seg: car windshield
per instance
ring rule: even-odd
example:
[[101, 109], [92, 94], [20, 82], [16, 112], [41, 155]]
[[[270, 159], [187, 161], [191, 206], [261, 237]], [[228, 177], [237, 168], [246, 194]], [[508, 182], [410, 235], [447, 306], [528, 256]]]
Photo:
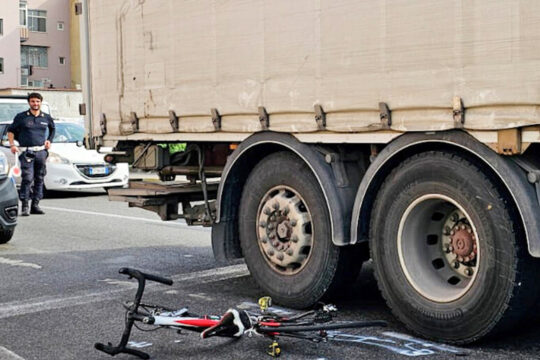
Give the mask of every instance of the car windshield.
[[[12, 121], [17, 114], [24, 111], [30, 109], [28, 104], [25, 99], [24, 101], [10, 102], [0, 102], [0, 121]], [[46, 104], [42, 104], [41, 110], [46, 113], [50, 114], [50, 107]]]
[[55, 123], [56, 130], [55, 135], [53, 141], [55, 143], [68, 143], [72, 142], [83, 141], [85, 131], [83, 127], [77, 124], [71, 123]]
[[12, 121], [17, 114], [24, 111], [28, 110], [29, 108], [28, 104], [26, 102], [24, 102], [19, 103], [0, 103], [0, 121]]

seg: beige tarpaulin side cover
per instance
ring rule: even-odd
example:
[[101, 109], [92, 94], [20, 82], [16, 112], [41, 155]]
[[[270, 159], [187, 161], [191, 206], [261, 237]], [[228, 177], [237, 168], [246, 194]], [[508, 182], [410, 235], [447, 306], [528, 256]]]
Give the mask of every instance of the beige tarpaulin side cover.
[[[263, 106], [270, 117], [270, 130], [297, 132], [317, 132], [314, 105], [319, 104], [326, 114], [326, 129], [337, 132], [358, 132], [382, 129], [379, 103], [386, 103], [391, 112], [391, 128], [400, 131], [452, 129], [457, 126], [453, 116], [454, 97], [461, 98], [466, 111], [464, 127], [468, 129], [502, 129], [540, 123], [540, 0], [475, 1], [321, 0], [150, 0], [90, 0], [89, 4], [91, 69], [95, 134], [100, 134], [100, 119], [105, 118], [108, 136], [134, 133], [215, 132], [211, 108], [221, 115], [221, 132], [250, 132], [262, 130], [257, 108]], [[169, 121], [171, 116], [178, 119], [178, 129], [173, 129]], [[138, 129], [131, 125], [138, 118]]]

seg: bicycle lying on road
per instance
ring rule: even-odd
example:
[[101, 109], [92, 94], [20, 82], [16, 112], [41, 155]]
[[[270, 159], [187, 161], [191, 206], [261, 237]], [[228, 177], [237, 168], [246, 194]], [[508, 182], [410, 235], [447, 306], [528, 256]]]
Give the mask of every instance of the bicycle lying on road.
[[127, 268], [121, 268], [119, 272], [137, 280], [138, 286], [134, 301], [123, 303], [126, 310], [126, 317], [124, 330], [119, 345], [96, 343], [95, 348], [112, 356], [122, 353], [130, 354], [143, 359], [151, 358], [146, 352], [127, 347], [133, 326], [137, 327], [136, 322], [161, 328], [192, 331], [200, 333], [203, 339], [214, 336], [238, 338], [244, 335], [252, 336], [257, 335], [269, 338], [272, 342], [268, 349], [268, 354], [273, 357], [277, 357], [282, 353], [276, 338], [289, 337], [303, 339], [315, 342], [324, 342], [333, 338], [331, 330], [360, 328], [378, 326], [387, 326], [385, 321], [338, 321], [333, 319], [337, 309], [332, 305], [325, 305], [317, 310], [312, 310], [288, 316], [280, 315], [270, 309], [272, 300], [268, 297], [259, 298], [260, 312], [255, 312], [238, 309], [230, 309], [222, 316], [208, 315], [200, 316], [189, 312], [187, 308], [182, 308], [177, 310], [155, 305], [141, 303], [147, 281], [153, 281], [167, 285], [173, 285], [173, 280], [159, 276], [145, 273], [135, 269]]

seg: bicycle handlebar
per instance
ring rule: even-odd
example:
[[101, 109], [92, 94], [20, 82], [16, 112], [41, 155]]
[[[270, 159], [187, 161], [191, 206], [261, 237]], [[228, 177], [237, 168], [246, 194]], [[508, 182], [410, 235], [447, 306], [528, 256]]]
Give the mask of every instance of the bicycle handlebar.
[[127, 347], [133, 324], [136, 320], [141, 321], [140, 315], [137, 313], [145, 287], [146, 280], [158, 282], [167, 285], [172, 285], [173, 281], [170, 279], [156, 275], [148, 274], [132, 268], [121, 268], [118, 273], [127, 275], [131, 278], [137, 279], [138, 283], [138, 288], [135, 296], [135, 300], [128, 310], [123, 334], [119, 344], [115, 347], [110, 343], [106, 344], [98, 343], [95, 344], [95, 348], [98, 350], [113, 356], [117, 354], [124, 353], [134, 355], [142, 359], [149, 359], [149, 355], [141, 351]]
[[112, 356], [122, 353], [130, 354], [138, 357], [145, 360], [151, 358], [148, 354], [138, 350], [126, 347], [125, 345], [121, 346], [113, 346], [109, 343], [110, 344], [95, 343], [94, 345], [95, 349], [106, 353]]
[[148, 280], [158, 282], [167, 285], [172, 285], [174, 280], [167, 278], [156, 275], [148, 274], [135, 269], [129, 268], [120, 268], [119, 273], [127, 275], [138, 280]]

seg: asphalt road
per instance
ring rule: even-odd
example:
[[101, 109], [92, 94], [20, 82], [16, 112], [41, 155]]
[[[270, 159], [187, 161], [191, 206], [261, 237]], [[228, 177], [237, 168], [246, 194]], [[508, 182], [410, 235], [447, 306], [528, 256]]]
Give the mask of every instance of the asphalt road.
[[[100, 192], [93, 194], [57, 194], [40, 202], [47, 215], [21, 218], [14, 237], [8, 244], [0, 245], [0, 360], [43, 359], [109, 359], [109, 356], [94, 350], [93, 345], [96, 341], [117, 343], [120, 338], [123, 326], [124, 313], [121, 303], [134, 295], [134, 283], [118, 274], [119, 267], [128, 266], [171, 277], [175, 280], [174, 286], [150, 285], [146, 294], [146, 301], [178, 308], [186, 306], [196, 313], [221, 314], [229, 308], [247, 301], [255, 301], [262, 295], [242, 263], [219, 267], [215, 264], [210, 247], [210, 233], [208, 229], [187, 227], [182, 221], [162, 223], [155, 214], [130, 207], [123, 203], [109, 202], [105, 194]], [[352, 338], [355, 342], [317, 344], [295, 339], [280, 339], [284, 359], [405, 359], [413, 357], [428, 359], [452, 359], [463, 356], [472, 359], [539, 359], [540, 323], [532, 320], [510, 335], [464, 348], [447, 347], [415, 338], [406, 338], [411, 334], [394, 319], [382, 301], [368, 263], [355, 285], [336, 302], [341, 317], [350, 320], [382, 319], [390, 322], [387, 328], [363, 329]], [[201, 340], [197, 334], [187, 333], [178, 334], [170, 330], [143, 332], [135, 330], [132, 336], [133, 345], [151, 354], [153, 359], [254, 359], [271, 358], [265, 354], [270, 341], [264, 338], [243, 338], [237, 341], [218, 338]], [[126, 355], [117, 355], [116, 359], [135, 359]]]

